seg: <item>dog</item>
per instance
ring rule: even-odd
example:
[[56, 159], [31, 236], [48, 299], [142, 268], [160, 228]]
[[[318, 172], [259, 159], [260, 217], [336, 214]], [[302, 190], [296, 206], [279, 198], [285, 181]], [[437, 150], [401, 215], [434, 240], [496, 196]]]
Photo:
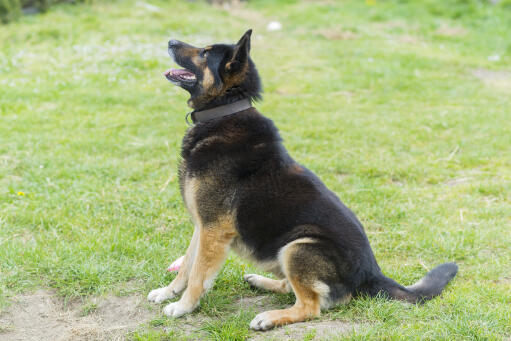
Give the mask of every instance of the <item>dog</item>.
[[385, 276], [376, 261], [362, 225], [353, 212], [348, 209], [333, 192], [329, 190], [315, 174], [293, 160], [284, 147], [274, 122], [254, 109], [252, 103], [261, 99], [261, 81], [250, 55], [251, 36], [252, 30], [248, 30], [236, 44], [215, 44], [200, 48], [175, 40], [169, 40], [168, 51], [171, 57], [182, 69], [171, 69], [164, 73], [169, 81], [189, 92], [188, 105], [194, 110], [186, 117], [194, 123], [187, 131], [182, 142], [179, 182], [182, 196], [195, 227], [192, 238], [177, 276], [168, 286], [150, 291], [147, 300], [159, 303], [183, 293], [178, 301], [169, 304], [163, 309], [166, 315], [176, 317], [189, 313], [198, 307], [201, 296], [211, 288], [230, 248], [280, 279], [271, 279], [255, 274], [244, 275], [244, 279], [254, 287], [281, 293], [294, 292], [297, 301], [291, 308], [262, 312], [251, 321], [250, 327], [255, 330], [264, 330], [317, 317], [322, 309], [349, 302], [351, 298], [363, 295], [373, 297], [378, 295], [418, 304], [439, 295], [458, 270], [456, 263], [445, 263], [433, 269], [414, 285], [406, 287]]

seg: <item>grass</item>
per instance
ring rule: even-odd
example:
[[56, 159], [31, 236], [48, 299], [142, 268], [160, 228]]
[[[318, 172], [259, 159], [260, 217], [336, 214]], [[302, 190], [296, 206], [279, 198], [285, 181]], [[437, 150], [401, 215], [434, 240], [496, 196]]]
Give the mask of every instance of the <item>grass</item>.
[[246, 326], [249, 324], [254, 315], [252, 311], [249, 312], [242, 311], [222, 319], [218, 318], [210, 322], [205, 323], [203, 330], [210, 339], [219, 341], [226, 340], [234, 340], [238, 341], [245, 340], [249, 336], [249, 332]]
[[[112, 292], [128, 282], [142, 295], [174, 278], [163, 269], [184, 252], [193, 231], [179, 195], [176, 172], [181, 138], [185, 130], [186, 94], [166, 82], [161, 73], [172, 64], [166, 54], [166, 41], [171, 37], [197, 44], [236, 40], [249, 27], [254, 29], [252, 54], [265, 84], [264, 100], [256, 106], [277, 123], [292, 155], [319, 175], [363, 221], [382, 271], [404, 284], [411, 284], [440, 262], [457, 261], [461, 272], [441, 297], [419, 307], [378, 299], [361, 299], [326, 312], [323, 317], [361, 323], [364, 327], [339, 337], [356, 340], [377, 339], [503, 339], [511, 336], [511, 207], [510, 203], [511, 181], [511, 68], [511, 11], [506, 0], [495, 6], [482, 1], [319, 1], [311, 2], [255, 0], [231, 11], [198, 2], [153, 0], [159, 12], [137, 1], [96, 2], [90, 6], [60, 5], [41, 15], [25, 17], [0, 29], [0, 306], [5, 307], [10, 298], [19, 293], [39, 287], [51, 287], [68, 298]], [[242, 274], [256, 270], [249, 264], [231, 255], [212, 291], [203, 300], [199, 312], [213, 319], [201, 326], [204, 338], [241, 340], [249, 336], [248, 322], [257, 312], [234, 311], [228, 304], [242, 296], [259, 295], [241, 281]], [[163, 318], [129, 336], [137, 340], [170, 340], [184, 338], [177, 322]], [[271, 20], [281, 21], [283, 30], [269, 33], [265, 25]], [[291, 304], [292, 296], [271, 295], [274, 304]], [[315, 338], [312, 331], [303, 338]]]

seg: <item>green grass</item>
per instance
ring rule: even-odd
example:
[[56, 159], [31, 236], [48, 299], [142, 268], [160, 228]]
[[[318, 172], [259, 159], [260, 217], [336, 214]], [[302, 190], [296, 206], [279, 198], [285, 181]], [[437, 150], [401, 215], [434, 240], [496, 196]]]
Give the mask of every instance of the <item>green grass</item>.
[[254, 315], [253, 311], [245, 312], [247, 311], [241, 311], [236, 314], [231, 315], [226, 318], [218, 318], [210, 322], [205, 323], [205, 325], [202, 329], [210, 339], [219, 341], [226, 340], [234, 340], [238, 341], [245, 340], [249, 335], [249, 331], [247, 327]]
[[[359, 340], [372, 339], [502, 339], [511, 336], [511, 101], [511, 11], [508, 0], [494, 6], [482, 1], [274, 1], [252, 0], [241, 8], [229, 10], [214, 8], [200, 1], [150, 1], [162, 11], [154, 12], [134, 1], [96, 2], [90, 6], [53, 6], [47, 14], [25, 17], [0, 29], [0, 298], [2, 307], [17, 293], [48, 285], [69, 298], [111, 292], [129, 281], [141, 295], [173, 279], [163, 269], [184, 252], [193, 230], [179, 195], [176, 172], [181, 138], [184, 133], [187, 95], [164, 80], [162, 72], [172, 64], [166, 54], [166, 42], [170, 37], [196, 44], [236, 41], [247, 28], [254, 28], [252, 54], [262, 76], [265, 89], [264, 100], [256, 107], [276, 122], [292, 155], [319, 175], [363, 221], [382, 271], [404, 284], [411, 284], [440, 262], [457, 261], [461, 272], [441, 297], [419, 307], [376, 299], [359, 299], [325, 313], [324, 317], [360, 323], [365, 327], [343, 337]], [[213, 319], [201, 326], [203, 334], [211, 339], [244, 339], [248, 334], [248, 322], [257, 312], [234, 311], [229, 304], [242, 296], [259, 295], [242, 282], [242, 274], [254, 270], [253, 266], [231, 255], [212, 292], [204, 298], [199, 312]], [[180, 340], [179, 322], [162, 320], [129, 336], [137, 340]], [[280, 20], [284, 29], [276, 32], [265, 31], [269, 20]], [[289, 304], [293, 297], [272, 295], [275, 304]], [[171, 323], [171, 331], [162, 331], [158, 326]]]
[[45, 11], [51, 6], [56, 4], [60, 2], [77, 3], [84, 2], [89, 3], [94, 0], [0, 0], [0, 23], [7, 23], [13, 20], [17, 19], [22, 15], [24, 10], [27, 10], [32, 13], [37, 12]]

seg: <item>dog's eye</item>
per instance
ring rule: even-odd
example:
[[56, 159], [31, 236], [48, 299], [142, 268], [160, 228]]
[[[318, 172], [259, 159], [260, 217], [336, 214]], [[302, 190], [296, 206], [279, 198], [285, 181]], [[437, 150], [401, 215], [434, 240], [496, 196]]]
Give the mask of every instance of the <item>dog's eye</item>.
[[200, 57], [204, 58], [205, 57], [207, 56], [208, 51], [204, 49], [200, 52]]

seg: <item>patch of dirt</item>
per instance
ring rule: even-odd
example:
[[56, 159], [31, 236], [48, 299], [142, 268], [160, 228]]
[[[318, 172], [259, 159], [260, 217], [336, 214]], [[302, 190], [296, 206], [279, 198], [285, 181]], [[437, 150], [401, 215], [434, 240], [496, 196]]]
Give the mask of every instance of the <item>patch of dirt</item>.
[[243, 297], [236, 302], [235, 306], [239, 309], [254, 309], [258, 310], [263, 308], [267, 310], [274, 309], [279, 309], [279, 307], [271, 302], [271, 298], [267, 295], [259, 295], [261, 296], [249, 297]]
[[207, 336], [201, 328], [206, 323], [213, 319], [200, 314], [189, 314], [174, 320], [170, 326], [163, 327], [163, 332], [168, 333], [178, 330], [180, 338], [187, 340], [192, 340], [197, 339], [201, 340], [207, 338]]
[[[115, 296], [97, 297], [91, 298], [84, 303], [80, 302], [65, 303], [51, 290], [39, 290], [33, 293], [18, 296], [11, 306], [4, 312], [0, 314], [0, 340], [19, 341], [66, 341], [125, 340], [128, 333], [138, 328], [156, 317], [160, 316], [161, 306], [151, 309], [152, 305], [146, 302], [146, 298], [134, 295], [119, 297]], [[335, 337], [349, 333], [360, 328], [361, 324], [329, 320], [315, 320], [306, 322], [294, 324], [264, 332], [252, 332], [248, 340], [298, 340], [303, 338], [320, 340]], [[177, 320], [179, 329], [185, 337], [200, 337], [204, 336], [201, 328], [204, 323], [212, 319], [199, 313], [189, 315]], [[275, 304], [267, 294], [253, 297], [244, 297], [232, 304], [238, 309], [253, 309], [256, 313], [284, 307]], [[166, 333], [176, 329], [176, 324], [162, 328]]]
[[347, 173], [337, 173], [335, 176], [338, 181], [340, 182], [344, 182], [349, 176], [349, 174]]
[[511, 72], [507, 71], [499, 70], [490, 70], [482, 68], [472, 70], [472, 75], [486, 84], [494, 87], [506, 89], [511, 89]]
[[449, 186], [454, 186], [462, 184], [469, 182], [472, 178], [468, 177], [465, 177], [461, 178], [457, 178], [451, 179], [443, 183]]
[[262, 15], [260, 12], [251, 10], [244, 5], [246, 4], [240, 1], [235, 1], [237, 2], [223, 4], [219, 5], [213, 4], [213, 6], [220, 7], [227, 11], [231, 14], [249, 22], [250, 22], [255, 31], [255, 35], [251, 38], [253, 39], [255, 38], [258, 39], [262, 37], [256, 32], [262, 31], [267, 24], [271, 20]]
[[501, 80], [506, 79], [510, 79], [511, 77], [511, 72], [505, 71], [497, 71], [480, 68], [472, 71], [472, 74], [477, 78], [484, 81]]
[[383, 22], [375, 23], [374, 26], [379, 29], [397, 29], [395, 28], [402, 29], [410, 29], [410, 27], [403, 21], [386, 21], [388, 22]]
[[506, 276], [501, 278], [500, 278], [494, 281], [495, 283], [502, 284], [511, 285], [511, 276]]
[[324, 29], [317, 31], [318, 34], [329, 40], [347, 40], [354, 39], [358, 38], [357, 34], [353, 32], [340, 29]]
[[406, 35], [401, 35], [397, 36], [397, 41], [402, 43], [409, 44], [417, 44], [421, 42], [417, 37], [410, 35], [404, 34]]
[[463, 36], [467, 34], [467, 30], [465, 28], [461, 27], [453, 27], [445, 25], [440, 26], [435, 32], [438, 35], [448, 37], [459, 37]]
[[159, 310], [152, 311], [148, 309], [144, 298], [134, 295], [122, 297], [113, 296], [92, 298], [87, 304], [64, 304], [52, 290], [39, 290], [34, 293], [17, 296], [16, 300], [5, 312], [0, 315], [0, 340], [22, 341], [87, 340], [123, 340], [126, 334], [158, 314]]
[[265, 340], [301, 340], [305, 338], [312, 340], [320, 340], [333, 338], [337, 339], [341, 336], [349, 333], [360, 328], [359, 324], [330, 320], [328, 321], [312, 321], [297, 323], [280, 328], [276, 328], [265, 332], [258, 332], [253, 334], [249, 339], [254, 341]]

